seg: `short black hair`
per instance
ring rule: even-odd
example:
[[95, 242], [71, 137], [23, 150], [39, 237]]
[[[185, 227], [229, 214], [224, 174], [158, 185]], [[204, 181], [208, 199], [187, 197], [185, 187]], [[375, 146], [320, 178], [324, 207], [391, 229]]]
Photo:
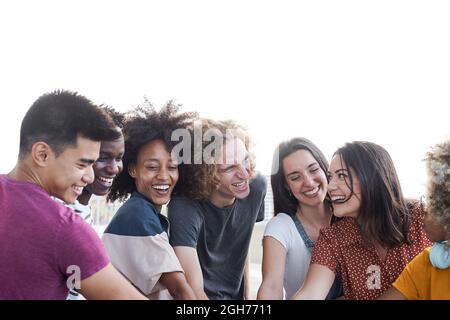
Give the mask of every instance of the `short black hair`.
[[44, 94], [37, 99], [28, 110], [21, 124], [19, 158], [22, 158], [30, 152], [33, 144], [39, 141], [46, 142], [53, 150], [58, 157], [67, 147], [76, 145], [79, 136], [95, 141], [117, 139], [121, 136], [110, 117], [90, 100], [76, 92], [64, 90], [57, 90], [52, 92]]
[[114, 107], [105, 105], [101, 105], [102, 109], [110, 116], [116, 126], [121, 129], [124, 127], [125, 119], [125, 114], [116, 110]]
[[108, 201], [125, 201], [129, 194], [136, 190], [134, 179], [129, 174], [128, 169], [131, 164], [135, 164], [137, 159], [138, 154], [142, 147], [154, 140], [163, 140], [168, 152], [171, 152], [173, 148], [178, 142], [172, 140], [172, 134], [174, 130], [187, 128], [199, 116], [194, 112], [179, 113], [181, 105], [172, 103], [174, 101], [169, 101], [160, 111], [156, 111], [152, 105], [147, 101], [144, 106], [139, 106], [130, 111], [126, 115], [126, 121], [123, 130], [125, 141], [125, 152], [123, 158], [123, 170], [115, 179], [108, 195]]

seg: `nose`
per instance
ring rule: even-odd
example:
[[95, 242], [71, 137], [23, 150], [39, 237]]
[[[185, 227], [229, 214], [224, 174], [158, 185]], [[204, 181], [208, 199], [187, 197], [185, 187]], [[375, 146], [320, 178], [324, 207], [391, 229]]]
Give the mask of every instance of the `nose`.
[[169, 179], [169, 173], [167, 168], [163, 167], [158, 171], [157, 178], [160, 180], [164, 180], [164, 181]]
[[93, 168], [93, 166], [92, 165], [87, 167], [85, 172], [82, 178], [83, 182], [87, 184], [92, 184], [94, 182], [95, 176]]
[[249, 173], [248, 168], [244, 165], [239, 165], [238, 177], [242, 179], [247, 180], [249, 177]]
[[119, 173], [120, 169], [119, 170], [119, 165], [118, 161], [114, 160], [112, 160], [107, 167], [108, 173], [109, 174], [113, 175], [117, 175]]
[[304, 185], [308, 186], [312, 186], [314, 184], [314, 180], [312, 176], [310, 175], [306, 175], [304, 181]]
[[328, 190], [330, 191], [332, 190], [336, 190], [337, 187], [335, 182], [334, 179], [330, 179], [329, 183], [328, 184]]

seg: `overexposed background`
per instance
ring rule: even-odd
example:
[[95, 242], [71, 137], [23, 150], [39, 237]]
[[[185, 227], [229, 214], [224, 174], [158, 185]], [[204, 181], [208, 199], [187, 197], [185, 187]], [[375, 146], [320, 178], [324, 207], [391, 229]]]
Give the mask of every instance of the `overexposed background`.
[[429, 146], [449, 136], [450, 70], [450, 5], [448, 1], [241, 1], [135, 1], [89, 1], [18, 0], [1, 2], [0, 7], [0, 119], [4, 120], [0, 128], [2, 155], [0, 162], [0, 173], [10, 170], [16, 160], [20, 122], [26, 110], [40, 94], [59, 88], [76, 90], [97, 102], [109, 104], [123, 111], [141, 102], [144, 94], [158, 107], [171, 98], [184, 105], [184, 110], [196, 110], [203, 116], [218, 118], [234, 118], [248, 126], [256, 142], [256, 152], [259, 170], [269, 174], [272, 154], [277, 142], [295, 136], [303, 136], [312, 140], [330, 157], [336, 148], [348, 141], [365, 139], [384, 145], [394, 158], [405, 192], [409, 196], [419, 196], [423, 191], [425, 173], [422, 159]]

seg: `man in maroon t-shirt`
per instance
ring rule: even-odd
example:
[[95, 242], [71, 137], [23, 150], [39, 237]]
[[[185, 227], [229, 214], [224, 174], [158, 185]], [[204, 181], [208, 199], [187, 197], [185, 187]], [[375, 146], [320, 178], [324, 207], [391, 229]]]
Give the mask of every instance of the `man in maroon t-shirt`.
[[111, 119], [88, 99], [76, 93], [65, 91], [57, 91], [42, 95], [30, 108], [23, 119], [21, 128], [19, 157], [15, 167], [8, 175], [0, 175], [0, 299], [66, 299], [69, 288], [76, 288], [88, 299], [140, 299], [144, 298], [109, 262], [102, 243], [95, 231], [71, 210], [52, 200], [49, 196], [54, 196], [68, 203], [72, 203], [80, 195], [87, 184], [92, 183], [94, 178], [92, 166], [99, 155], [100, 142], [117, 134]]

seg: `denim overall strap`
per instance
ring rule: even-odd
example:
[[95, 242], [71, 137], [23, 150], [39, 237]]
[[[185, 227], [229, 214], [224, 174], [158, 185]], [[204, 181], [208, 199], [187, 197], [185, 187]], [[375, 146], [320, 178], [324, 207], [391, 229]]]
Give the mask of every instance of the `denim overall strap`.
[[[310, 252], [312, 255], [312, 251], [314, 247], [314, 242], [310, 239], [305, 230], [299, 219], [298, 219], [296, 215], [291, 216], [297, 229], [307, 248]], [[343, 292], [341, 284], [337, 277], [336, 277], [332, 286], [326, 298], [326, 300], [332, 300], [343, 295]]]
[[298, 219], [296, 215], [293, 215], [291, 216], [297, 229], [307, 248], [310, 252], [311, 254], [314, 247], [314, 242], [310, 239], [305, 230], [299, 219]]

